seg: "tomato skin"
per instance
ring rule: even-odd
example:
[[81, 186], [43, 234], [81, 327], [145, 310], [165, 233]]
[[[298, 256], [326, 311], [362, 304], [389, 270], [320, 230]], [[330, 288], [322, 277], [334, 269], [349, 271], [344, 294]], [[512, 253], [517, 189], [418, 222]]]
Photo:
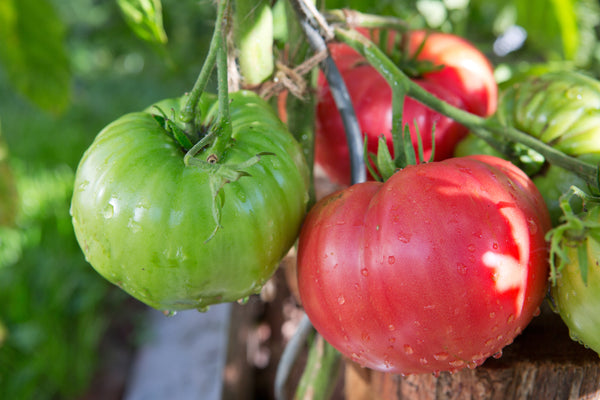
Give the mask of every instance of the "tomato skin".
[[[426, 73], [414, 80], [430, 93], [456, 107], [484, 116], [489, 115], [495, 111], [497, 103], [497, 88], [491, 65], [484, 55], [472, 45], [461, 38], [443, 33], [430, 33], [417, 60], [430, 61], [437, 65], [444, 64], [443, 69]], [[329, 46], [330, 52], [344, 79], [362, 131], [367, 138], [369, 152], [376, 152], [379, 135], [385, 136], [389, 148], [393, 155], [391, 135], [392, 123], [392, 93], [385, 79], [356, 52], [347, 45], [336, 43]], [[315, 160], [334, 182], [348, 185], [350, 181], [350, 169], [348, 152], [343, 124], [323, 74], [319, 78], [319, 86], [315, 142]], [[441, 160], [450, 157], [457, 142], [467, 134], [466, 128], [407, 96], [403, 112], [403, 125], [408, 124], [415, 148], [417, 148], [417, 137], [414, 123], [416, 119], [424, 146], [425, 160], [431, 152], [431, 134], [434, 123], [436, 137], [435, 160]], [[408, 51], [412, 56], [425, 36], [425, 31], [413, 31], [408, 36]], [[365, 30], [360, 31], [365, 35], [370, 34]], [[394, 43], [391, 38], [387, 43]]]
[[316, 204], [306, 218], [300, 235], [298, 251], [298, 279], [300, 296], [305, 311], [320, 334], [344, 355], [370, 369], [403, 374], [439, 372], [477, 366], [511, 342], [530, 321], [546, 294], [548, 267], [545, 234], [551, 225], [541, 196], [527, 176], [507, 161], [492, 156], [472, 156], [406, 167], [384, 183], [372, 182], [357, 184], [326, 197]]
[[[207, 171], [192, 165], [186, 166], [183, 161], [184, 152], [148, 112], [128, 113], [102, 130], [84, 155], [77, 170], [71, 209], [76, 236], [88, 261], [100, 274], [146, 304], [158, 309], [169, 311], [205, 307], [214, 303], [234, 301], [259, 291], [296, 239], [308, 200], [308, 168], [299, 146], [265, 101], [250, 92], [231, 93], [230, 110], [234, 141], [224, 154], [218, 165], [232, 166], [245, 161], [262, 152], [270, 152], [276, 155], [262, 156], [259, 162], [245, 169], [250, 175], [224, 185], [219, 195], [222, 202], [220, 227], [208, 242], [216, 224], [212, 211], [213, 199]], [[217, 104], [205, 95], [202, 99], [203, 118], [208, 122], [215, 115]], [[160, 105], [169, 116], [171, 106], [177, 112], [183, 103], [183, 99], [162, 101]]]
[[[557, 284], [552, 287], [552, 295], [558, 312], [569, 329], [571, 337], [600, 354], [600, 266], [598, 262], [600, 258], [600, 244], [588, 236], [583, 243], [588, 261], [588, 268], [587, 283], [584, 283], [581, 275], [577, 250], [573, 248], [567, 248], [569, 261], [559, 274], [557, 280]], [[594, 207], [585, 215], [584, 220], [596, 223], [600, 222], [600, 208]]]

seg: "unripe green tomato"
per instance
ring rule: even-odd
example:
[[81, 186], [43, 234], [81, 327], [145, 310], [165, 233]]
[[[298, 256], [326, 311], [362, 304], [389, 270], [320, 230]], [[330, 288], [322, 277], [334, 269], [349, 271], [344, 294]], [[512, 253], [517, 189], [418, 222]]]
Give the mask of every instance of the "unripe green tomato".
[[[103, 129], [83, 156], [76, 173], [71, 210], [75, 233], [87, 260], [100, 274], [146, 304], [158, 309], [171, 311], [194, 308], [204, 309], [211, 304], [237, 300], [258, 292], [295, 241], [306, 210], [308, 198], [309, 171], [300, 147], [267, 103], [252, 92], [230, 93], [230, 113], [233, 132], [231, 141], [220, 159], [210, 168], [184, 163], [185, 151], [150, 113], [153, 109], [124, 115]], [[212, 96], [202, 96], [200, 106], [203, 124], [210, 126], [217, 113], [217, 104]], [[177, 115], [185, 99], [159, 102], [166, 116]], [[238, 180], [230, 180], [231, 171], [244, 172]], [[208, 154], [200, 152], [197, 160], [206, 159]], [[246, 162], [257, 159], [251, 166]]]
[[[578, 251], [574, 248], [567, 248], [569, 261], [559, 274], [557, 280], [557, 284], [553, 286], [551, 292], [558, 312], [569, 329], [571, 337], [600, 354], [600, 244], [588, 236], [583, 243], [588, 266], [587, 273], [587, 282], [584, 283], [580, 270]], [[600, 207], [595, 207], [589, 211], [584, 218], [588, 221], [600, 223]]]

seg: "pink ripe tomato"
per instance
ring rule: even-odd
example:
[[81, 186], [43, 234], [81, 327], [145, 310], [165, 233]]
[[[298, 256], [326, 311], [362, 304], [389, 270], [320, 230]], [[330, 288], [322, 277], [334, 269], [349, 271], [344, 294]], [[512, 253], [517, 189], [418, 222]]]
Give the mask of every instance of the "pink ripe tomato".
[[528, 177], [510, 162], [491, 156], [470, 156], [406, 167], [383, 183], [373, 181], [357, 184], [332, 194], [317, 203], [305, 219], [299, 240], [298, 257], [298, 275], [299, 291], [304, 309], [318, 332], [345, 356], [368, 368], [400, 374], [435, 373], [480, 365], [486, 358], [499, 352], [521, 332], [536, 313], [546, 294], [548, 267], [545, 233], [551, 228], [548, 213], [542, 197]]

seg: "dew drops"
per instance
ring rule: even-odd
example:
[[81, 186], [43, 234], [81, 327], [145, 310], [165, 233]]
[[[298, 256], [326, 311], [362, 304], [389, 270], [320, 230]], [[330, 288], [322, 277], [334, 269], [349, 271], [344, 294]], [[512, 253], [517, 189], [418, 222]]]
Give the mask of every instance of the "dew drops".
[[361, 268], [361, 274], [366, 277], [369, 275], [368, 269], [367, 268], [363, 268], [362, 270]]
[[512, 314], [510, 314], [507, 320], [507, 324], [512, 324], [510, 323], [514, 322], [515, 318], [516, 317]]
[[108, 204], [104, 209], [102, 213], [102, 215], [105, 217], [103, 218], [109, 219], [113, 217], [114, 215], [114, 207], [112, 204]]
[[401, 243], [405, 243], [405, 244], [410, 242], [411, 236], [407, 234], [401, 233], [400, 235], [399, 233], [398, 239]]
[[494, 242], [492, 246], [493, 248], [493, 249], [497, 250], [499, 247], [498, 243]]
[[410, 355], [414, 353], [414, 350], [410, 345], [406, 344], [403, 347], [404, 353], [408, 355]]
[[465, 364], [463, 360], [457, 359], [459, 360], [454, 360], [449, 362], [449, 365], [454, 368], [458, 368], [463, 366]]
[[426, 365], [428, 364], [428, 360], [427, 359], [423, 357], [424, 358], [420, 358], [419, 361], [419, 363], [422, 365]]
[[533, 218], [530, 218], [527, 220], [529, 228], [531, 234], [535, 234], [538, 232], [538, 228], [537, 224]]
[[478, 366], [477, 362], [472, 360], [472, 361], [467, 362], [466, 366], [467, 366], [468, 369], [474, 369]]
[[388, 326], [388, 330], [391, 331], [395, 331], [396, 328], [393, 324], [389, 324]]
[[492, 319], [494, 319], [496, 317], [496, 313], [494, 312], [490, 312], [489, 314], [489, 318]]
[[391, 266], [392, 265], [395, 263], [395, 257], [393, 256], [389, 256], [388, 258], [388, 262]]
[[345, 304], [345, 297], [343, 295], [339, 295], [337, 301], [338, 299], [338, 304], [341, 305]]
[[197, 308], [197, 311], [201, 313], [205, 313], [209, 311], [209, 306], [201, 306]]
[[541, 310], [540, 307], [537, 307], [535, 311], [533, 312], [533, 316], [536, 317], [540, 315], [541, 314]]
[[492, 355], [492, 356], [494, 359], [498, 359], [502, 357], [503, 353], [501, 349], [500, 351], [499, 351]]
[[462, 263], [458, 263], [457, 266], [457, 270], [460, 275], [466, 275], [468, 269], [466, 265]]
[[249, 297], [247, 296], [242, 298], [241, 298], [237, 300], [237, 303], [243, 305], [247, 304], [249, 301]]
[[469, 244], [467, 248], [468, 251], [471, 252], [475, 252], [476, 248], [477, 247], [473, 244]]
[[168, 317], [172, 317], [176, 315], [177, 313], [176, 311], [170, 310], [165, 310], [163, 311], [162, 311], [164, 315]]
[[445, 352], [440, 352], [433, 355], [434, 359], [438, 361], [444, 361], [449, 358], [449, 353]]

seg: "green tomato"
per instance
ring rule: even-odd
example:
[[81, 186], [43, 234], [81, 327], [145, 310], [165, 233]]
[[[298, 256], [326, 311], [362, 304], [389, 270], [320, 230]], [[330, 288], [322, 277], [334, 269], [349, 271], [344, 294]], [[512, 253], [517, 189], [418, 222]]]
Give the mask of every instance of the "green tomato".
[[[196, 308], [202, 310], [211, 304], [234, 301], [260, 291], [262, 286], [273, 274], [281, 259], [295, 242], [308, 202], [309, 171], [300, 147], [267, 103], [252, 92], [230, 93], [230, 114], [233, 134], [226, 151], [217, 163], [184, 163], [185, 152], [151, 113], [154, 108], [124, 115], [103, 129], [85, 153], [77, 169], [71, 208], [74, 229], [79, 243], [89, 263], [105, 278], [148, 305], [166, 311]], [[204, 126], [209, 128], [217, 113], [217, 104], [213, 96], [201, 97], [200, 109]], [[160, 101], [159, 106], [166, 115], [177, 115], [185, 99]], [[208, 154], [200, 151], [197, 160], [207, 159]]]
[[[558, 274], [556, 283], [551, 290], [556, 309], [569, 329], [571, 337], [600, 354], [600, 243], [588, 235], [581, 244], [582, 253], [572, 246], [566, 246], [566, 253], [568, 257], [566, 264]], [[583, 221], [595, 224], [600, 223], [600, 207], [595, 207], [585, 214]], [[587, 259], [587, 276], [585, 282], [582, 276], [580, 265], [580, 254]]]
[[593, 153], [600, 154], [600, 82], [582, 74], [572, 71], [553, 71], [542, 74], [525, 76], [514, 82], [501, 93], [498, 110], [496, 116], [502, 124], [514, 127], [535, 137], [568, 155], [576, 156]]

